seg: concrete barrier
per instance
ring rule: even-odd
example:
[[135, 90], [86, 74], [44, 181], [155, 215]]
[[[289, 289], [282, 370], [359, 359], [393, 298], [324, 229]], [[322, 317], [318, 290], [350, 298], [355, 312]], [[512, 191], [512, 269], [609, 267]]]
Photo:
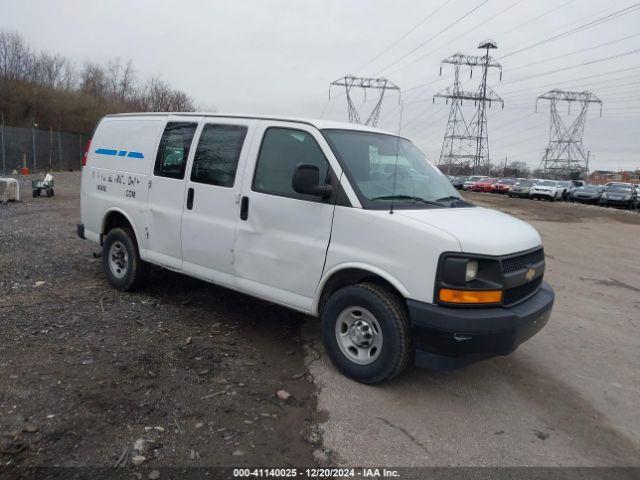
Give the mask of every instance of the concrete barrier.
[[5, 203], [9, 201], [20, 201], [19, 188], [18, 180], [10, 178], [0, 178], [0, 203]]

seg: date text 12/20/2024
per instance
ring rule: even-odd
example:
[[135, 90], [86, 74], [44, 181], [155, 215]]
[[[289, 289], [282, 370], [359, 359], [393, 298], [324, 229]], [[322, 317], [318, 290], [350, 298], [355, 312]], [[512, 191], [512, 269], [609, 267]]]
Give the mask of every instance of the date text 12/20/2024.
[[232, 470], [234, 478], [296, 478], [294, 477], [304, 478], [399, 478], [400, 474], [397, 470], [384, 468], [308, 468], [304, 469], [288, 468], [241, 468]]

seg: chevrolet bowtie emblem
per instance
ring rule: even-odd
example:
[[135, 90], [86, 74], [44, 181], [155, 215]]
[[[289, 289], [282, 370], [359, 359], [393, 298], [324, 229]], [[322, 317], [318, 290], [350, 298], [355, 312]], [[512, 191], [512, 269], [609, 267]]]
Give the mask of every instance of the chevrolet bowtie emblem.
[[528, 282], [532, 280], [535, 276], [536, 274], [536, 270], [532, 268], [529, 268], [526, 273], [525, 277]]

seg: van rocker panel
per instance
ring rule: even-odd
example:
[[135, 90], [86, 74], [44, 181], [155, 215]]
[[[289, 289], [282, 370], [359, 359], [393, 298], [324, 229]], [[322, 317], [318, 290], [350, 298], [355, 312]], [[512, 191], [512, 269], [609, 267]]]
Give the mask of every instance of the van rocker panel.
[[509, 308], [500, 307], [482, 308], [456, 308], [441, 306], [407, 299], [407, 304], [419, 363], [421, 351], [445, 357], [472, 358], [480, 359], [500, 355], [507, 355], [514, 351], [520, 344], [532, 337], [544, 327], [549, 319], [554, 301], [554, 292], [547, 283], [543, 282], [538, 293], [524, 302]]

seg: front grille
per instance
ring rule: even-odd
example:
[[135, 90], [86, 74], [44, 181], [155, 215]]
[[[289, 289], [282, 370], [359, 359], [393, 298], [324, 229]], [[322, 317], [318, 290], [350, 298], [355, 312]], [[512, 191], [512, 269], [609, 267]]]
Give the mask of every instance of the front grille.
[[503, 303], [505, 305], [510, 305], [525, 299], [532, 295], [540, 288], [542, 281], [542, 275], [536, 279], [528, 283], [509, 289], [505, 290], [504, 294]]
[[503, 259], [502, 263], [503, 273], [510, 273], [526, 267], [530, 265], [538, 263], [544, 260], [544, 251], [541, 247], [540, 249], [521, 255]]

